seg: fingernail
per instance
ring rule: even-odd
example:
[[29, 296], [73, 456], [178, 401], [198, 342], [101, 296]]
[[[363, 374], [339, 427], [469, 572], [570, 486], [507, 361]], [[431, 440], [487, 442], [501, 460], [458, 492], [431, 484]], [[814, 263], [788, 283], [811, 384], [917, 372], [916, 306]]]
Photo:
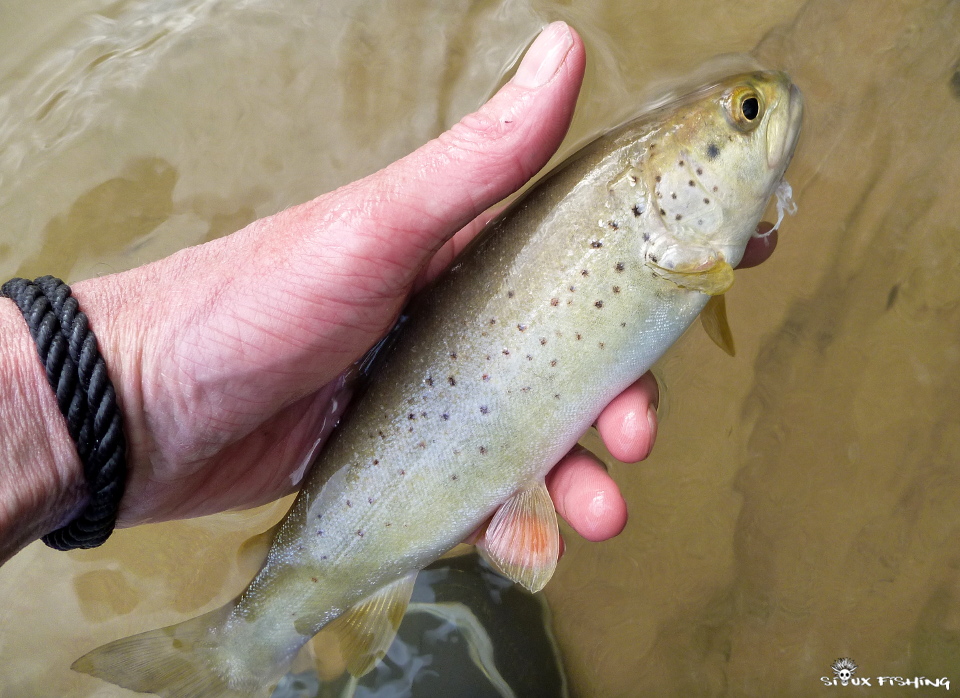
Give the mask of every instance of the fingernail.
[[647, 416], [649, 429], [649, 443], [647, 453], [644, 458], [648, 457], [653, 448], [657, 433], [658, 424], [656, 408], [653, 404], [649, 404], [647, 412]]
[[514, 84], [527, 88], [537, 88], [547, 83], [556, 74], [573, 45], [573, 37], [569, 26], [563, 22], [554, 22], [545, 28], [531, 46], [524, 57], [513, 79]]

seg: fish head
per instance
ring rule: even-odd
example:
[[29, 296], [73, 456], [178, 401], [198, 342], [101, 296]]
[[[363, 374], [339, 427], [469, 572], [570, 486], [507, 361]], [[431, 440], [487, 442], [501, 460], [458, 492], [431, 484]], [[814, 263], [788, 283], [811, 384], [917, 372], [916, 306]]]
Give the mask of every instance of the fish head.
[[665, 234], [654, 241], [649, 251], [661, 266], [687, 272], [720, 261], [736, 266], [771, 197], [778, 190], [799, 138], [803, 107], [801, 93], [784, 72], [760, 71], [732, 76], [702, 88], [663, 107], [657, 124], [644, 141], [643, 169], [649, 194], [650, 212]]

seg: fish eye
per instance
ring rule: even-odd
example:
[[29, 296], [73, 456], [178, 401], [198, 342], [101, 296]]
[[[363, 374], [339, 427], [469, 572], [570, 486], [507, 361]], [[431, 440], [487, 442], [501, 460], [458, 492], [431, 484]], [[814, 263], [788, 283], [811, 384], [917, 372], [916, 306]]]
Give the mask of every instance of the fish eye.
[[727, 110], [732, 121], [741, 131], [748, 131], [754, 128], [760, 121], [763, 111], [763, 104], [761, 99], [755, 91], [748, 87], [740, 87], [733, 90], [730, 94], [727, 101]]

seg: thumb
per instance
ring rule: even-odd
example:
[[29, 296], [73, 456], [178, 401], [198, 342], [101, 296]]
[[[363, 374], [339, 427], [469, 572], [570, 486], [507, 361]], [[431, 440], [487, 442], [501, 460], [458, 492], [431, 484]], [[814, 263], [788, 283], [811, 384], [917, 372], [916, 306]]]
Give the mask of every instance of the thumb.
[[[547, 162], [562, 140], [570, 123], [583, 75], [586, 54], [579, 36], [564, 22], [555, 22], [544, 29], [528, 50], [514, 77], [478, 110], [418, 150], [373, 175], [287, 212], [299, 217], [300, 250], [314, 248], [325, 258], [335, 252], [342, 282], [344, 265], [354, 261], [363, 267], [364, 290], [372, 296], [405, 295], [420, 269], [451, 235], [487, 208], [517, 190]], [[302, 259], [312, 267], [311, 274], [317, 279], [317, 260]]]

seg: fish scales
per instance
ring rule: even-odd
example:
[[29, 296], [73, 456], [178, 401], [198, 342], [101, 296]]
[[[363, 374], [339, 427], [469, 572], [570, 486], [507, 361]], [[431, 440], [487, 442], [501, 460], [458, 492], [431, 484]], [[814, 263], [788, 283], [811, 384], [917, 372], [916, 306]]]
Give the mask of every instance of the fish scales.
[[[510, 539], [532, 549], [517, 565], [493, 541], [500, 529], [493, 523], [479, 544], [507, 574], [537, 588], [548, 579], [556, 560], [538, 561], [557, 522], [528, 502], [543, 501], [542, 477], [576, 442], [608, 402], [643, 374], [695, 319], [712, 295], [723, 294], [771, 195], [776, 191], [796, 144], [802, 111], [799, 93], [783, 73], [754, 73], [730, 77], [630, 122], [595, 141], [542, 180], [492, 223], [414, 305], [402, 332], [361, 398], [352, 406], [324, 448], [274, 540], [263, 567], [244, 593], [223, 608], [185, 623], [111, 643], [79, 659], [74, 668], [125, 686], [164, 695], [257, 695], [281, 676], [300, 647], [327, 624], [343, 632], [342, 649], [354, 674], [368, 670], [385, 651], [409, 597], [413, 575], [490, 519], [505, 512], [506, 530], [528, 534]], [[531, 584], [522, 565], [544, 564], [547, 570]], [[135, 651], [144, 673], [127, 668]]]

